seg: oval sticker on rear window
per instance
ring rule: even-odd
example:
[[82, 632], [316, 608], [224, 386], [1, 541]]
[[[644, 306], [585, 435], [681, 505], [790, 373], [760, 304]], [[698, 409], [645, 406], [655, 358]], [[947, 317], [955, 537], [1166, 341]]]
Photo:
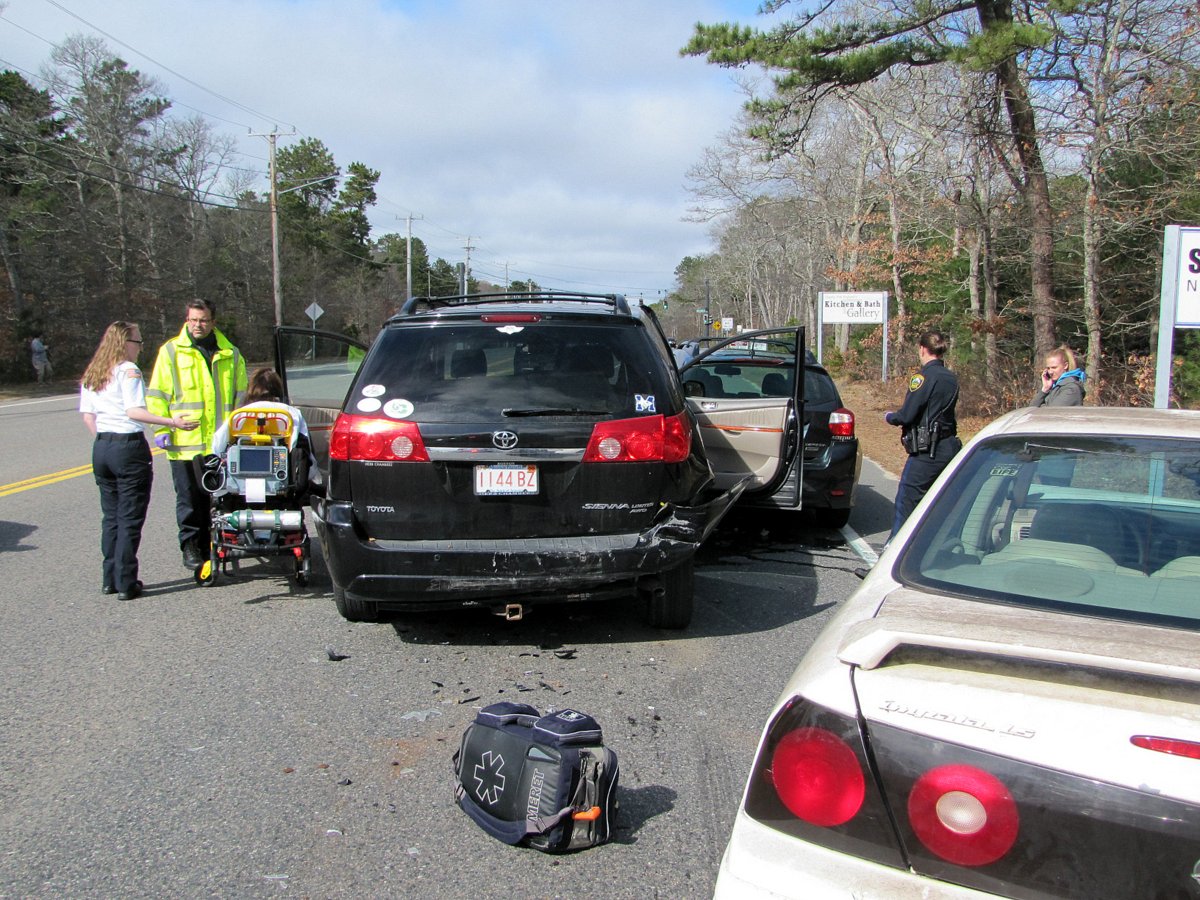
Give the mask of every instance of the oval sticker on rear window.
[[388, 416], [393, 418], [402, 419], [409, 417], [414, 412], [414, 406], [410, 401], [403, 399], [394, 399], [387, 402], [383, 408], [383, 412]]
[[368, 384], [362, 388], [361, 392], [364, 397], [378, 397], [383, 395], [386, 391], [385, 385], [380, 384]]
[[382, 403], [379, 399], [372, 397], [366, 397], [358, 401], [356, 405], [356, 409], [361, 412], [367, 413], [374, 412], [380, 409]]

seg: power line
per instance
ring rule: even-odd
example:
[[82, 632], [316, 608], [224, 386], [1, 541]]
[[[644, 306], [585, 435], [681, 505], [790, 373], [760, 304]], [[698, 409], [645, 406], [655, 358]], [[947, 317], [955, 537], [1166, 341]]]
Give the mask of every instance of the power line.
[[[57, 0], [45, 0], [50, 4], [101, 34], [189, 84], [234, 107], [251, 114], [265, 121], [280, 121], [274, 117], [262, 113], [237, 101], [220, 94], [184, 75], [104, 30], [70, 10]], [[294, 125], [284, 122], [284, 124], [295, 129]], [[249, 129], [249, 125], [242, 125]]]
[[[72, 161], [83, 160], [127, 176], [131, 179], [147, 179], [176, 188], [185, 194], [192, 195], [196, 193], [195, 189], [148, 172], [139, 172], [98, 157], [81, 148], [86, 145], [75, 145], [69, 148], [65, 147], [51, 139], [10, 127], [8, 131], [25, 142], [39, 144], [47, 149], [55, 151]], [[227, 200], [240, 205], [243, 198], [220, 194], [210, 190], [204, 190], [203, 195]], [[38, 161], [50, 163], [45, 157], [34, 154], [26, 150], [15, 149], [15, 151]], [[71, 171], [94, 177], [103, 177], [73, 165]], [[137, 188], [137, 184], [131, 181], [126, 186]], [[103, 179], [115, 183], [125, 183], [109, 179]], [[217, 171], [227, 167], [218, 166]], [[222, 204], [210, 204], [218, 207]]]
[[[267, 212], [248, 205], [240, 198], [234, 198], [209, 192], [204, 193], [208, 197], [216, 197], [232, 201], [235, 205], [214, 203], [195, 195], [191, 189], [162, 179], [154, 178], [158, 183], [175, 188], [186, 196], [132, 182], [125, 182], [110, 176], [80, 168], [74, 165], [64, 165], [15, 146], [10, 152], [35, 160], [39, 165], [72, 175], [87, 178], [122, 187], [135, 191], [167, 197], [176, 200], [184, 199], [207, 207], [252, 212]], [[118, 167], [108, 166], [124, 174], [134, 174]]]
[[[216, 92], [177, 71], [73, 12], [57, 0], [46, 0], [53, 6], [107, 38], [198, 89], [236, 108], [267, 121], [277, 121], [274, 117], [266, 115], [244, 104]], [[532, 280], [555, 282], [567, 285], [586, 285], [630, 292], [655, 293], [660, 289], [595, 283], [592, 279], [587, 281], [558, 278], [536, 273], [514, 270]], [[468, 248], [468, 268], [471, 250], [479, 250], [471, 243], [471, 236], [447, 227], [426, 218], [427, 225], [457, 239], [466, 239]], [[251, 129], [246, 125], [171, 99], [171, 105], [191, 110], [209, 118]], [[221, 208], [243, 208], [241, 199], [209, 192], [207, 196], [228, 200], [239, 205], [231, 207], [218, 203], [209, 203], [196, 199], [199, 204]], [[611, 273], [615, 274], [617, 270], [578, 266], [562, 265], [555, 268], [584, 272]], [[258, 175], [262, 174], [259, 170], [221, 164], [218, 169]], [[53, 47], [54, 43], [7, 18], [3, 18], [10, 24]], [[81, 170], [73, 170], [82, 175], [116, 184], [116, 180]], [[158, 179], [160, 183], [170, 185], [190, 196], [193, 192], [187, 187]], [[378, 197], [377, 202], [387, 203], [406, 211], [406, 207], [386, 197]], [[173, 196], [131, 183], [130, 188]], [[375, 261], [356, 256], [338, 248], [331, 248], [354, 258], [369, 262]], [[239, 150], [234, 150], [238, 155], [262, 161], [262, 157], [257, 157]], [[126, 170], [119, 170], [133, 177], [145, 177]], [[650, 271], [633, 274], [655, 274]], [[39, 81], [45, 81], [39, 76], [33, 75]], [[453, 259], [456, 254], [450, 253], [449, 258]], [[426, 240], [426, 250], [431, 249]], [[103, 165], [112, 165], [104, 161]], [[25, 72], [19, 67], [12, 67]]]

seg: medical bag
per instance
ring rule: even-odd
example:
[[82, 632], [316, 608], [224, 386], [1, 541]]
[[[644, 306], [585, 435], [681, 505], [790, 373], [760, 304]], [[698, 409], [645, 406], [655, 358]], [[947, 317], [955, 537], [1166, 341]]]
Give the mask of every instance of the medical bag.
[[601, 728], [592, 716], [568, 709], [542, 715], [529, 704], [502, 702], [484, 707], [465, 731], [459, 751], [455, 754], [456, 800], [467, 815], [492, 836], [510, 845], [523, 845], [551, 853], [581, 849], [609, 841], [613, 834], [619, 766], [615, 753], [603, 745]]

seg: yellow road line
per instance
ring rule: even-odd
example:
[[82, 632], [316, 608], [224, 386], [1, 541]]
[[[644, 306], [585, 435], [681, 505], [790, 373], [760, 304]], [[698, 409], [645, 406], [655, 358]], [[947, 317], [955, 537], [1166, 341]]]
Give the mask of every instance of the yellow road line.
[[[28, 490], [46, 486], [84, 475], [91, 474], [92, 470], [91, 463], [82, 466], [30, 478], [4, 485], [0, 485], [0, 498]], [[157, 448], [152, 450], [152, 455], [159, 455], [164, 452]]]

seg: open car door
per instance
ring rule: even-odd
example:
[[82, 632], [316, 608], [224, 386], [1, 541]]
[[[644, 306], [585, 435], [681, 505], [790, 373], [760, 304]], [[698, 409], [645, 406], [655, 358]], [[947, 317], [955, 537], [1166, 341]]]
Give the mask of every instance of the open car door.
[[275, 331], [276, 367], [283, 381], [286, 402], [301, 409], [309, 429], [313, 451], [323, 471], [327, 471], [330, 435], [335, 420], [342, 407], [349, 388], [368, 348], [362, 342], [344, 335], [292, 326], [278, 326]]
[[786, 491], [788, 495], [774, 497], [781, 506], [799, 508], [801, 495], [803, 456], [800, 452], [804, 397], [803, 359], [805, 330], [802, 326], [741, 333], [730, 338], [702, 341], [700, 353], [680, 369], [687, 402], [699, 421], [701, 435], [719, 488], [726, 489], [749, 476], [744, 497], [764, 496]]

